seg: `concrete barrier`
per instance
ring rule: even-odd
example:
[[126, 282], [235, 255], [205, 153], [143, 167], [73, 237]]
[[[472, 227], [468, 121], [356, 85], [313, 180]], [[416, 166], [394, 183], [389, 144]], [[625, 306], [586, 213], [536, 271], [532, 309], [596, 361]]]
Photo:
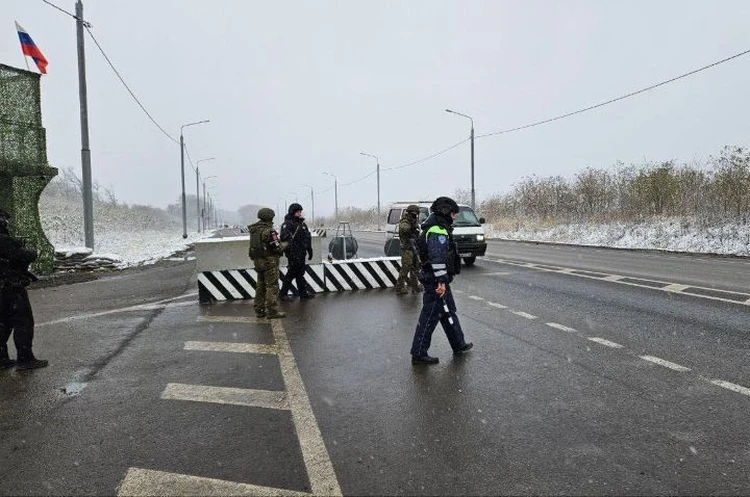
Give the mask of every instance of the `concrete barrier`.
[[[376, 288], [391, 288], [395, 286], [400, 268], [400, 257], [378, 257], [380, 258], [360, 259], [319, 263], [306, 266], [306, 279], [311, 288], [317, 293], [375, 289]], [[254, 268], [245, 267], [237, 269], [212, 269], [202, 270], [198, 276], [199, 300], [204, 303], [220, 301], [250, 299], [254, 298], [257, 284], [257, 274]], [[280, 280], [287, 273], [287, 267], [283, 265], [280, 269]], [[297, 290], [293, 284], [293, 291]]]

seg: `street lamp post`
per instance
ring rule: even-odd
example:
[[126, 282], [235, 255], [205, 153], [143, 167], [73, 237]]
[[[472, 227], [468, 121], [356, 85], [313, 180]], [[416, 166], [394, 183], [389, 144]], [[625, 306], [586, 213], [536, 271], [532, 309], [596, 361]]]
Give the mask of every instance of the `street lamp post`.
[[336, 176], [332, 174], [327, 172], [323, 172], [323, 174], [330, 176], [334, 178], [334, 182], [335, 202], [335, 214], [336, 222], [338, 223], [338, 206], [337, 185], [337, 178]]
[[311, 222], [314, 227], [315, 223], [315, 214], [314, 197], [313, 188], [311, 185], [303, 184], [300, 186], [305, 186], [310, 188], [311, 208], [312, 215], [311, 218]]
[[186, 206], [185, 183], [184, 153], [184, 138], [183, 131], [185, 127], [211, 122], [208, 120], [200, 121], [189, 123], [181, 126], [180, 131], [181, 166], [182, 190], [181, 201], [182, 207], [183, 229], [183, 238], [187, 238], [187, 221]]
[[210, 219], [206, 210], [206, 183], [209, 179], [216, 178], [216, 175], [210, 175], [212, 176], [205, 177], [203, 181], [203, 208], [201, 211], [201, 216], [203, 224], [203, 231], [205, 232], [207, 228], [208, 221]]
[[199, 166], [200, 162], [215, 160], [215, 156], [210, 158], [196, 160], [196, 202], [197, 208], [196, 215], [197, 213], [198, 230], [199, 234], [201, 231], [201, 223], [202, 219], [200, 203], [200, 177]]
[[471, 123], [471, 133], [470, 137], [471, 145], [471, 204], [472, 210], [475, 210], [475, 192], [474, 169], [474, 123], [472, 117], [449, 109], [445, 109], [447, 112], [461, 116], [470, 119]]
[[376, 159], [377, 193], [377, 229], [380, 230], [380, 166], [378, 157], [369, 153], [361, 152], [360, 155], [371, 157]]

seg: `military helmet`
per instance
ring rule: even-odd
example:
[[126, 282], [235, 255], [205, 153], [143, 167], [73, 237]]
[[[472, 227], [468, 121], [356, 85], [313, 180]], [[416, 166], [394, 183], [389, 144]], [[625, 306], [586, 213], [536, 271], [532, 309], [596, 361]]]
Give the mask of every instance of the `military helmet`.
[[454, 200], [449, 197], [442, 196], [436, 199], [433, 203], [430, 208], [431, 212], [448, 217], [449, 217], [452, 212], [458, 214], [459, 208], [457, 204]]
[[273, 220], [275, 216], [275, 212], [271, 209], [266, 207], [259, 209], [257, 216], [262, 221], [271, 221]]
[[406, 212], [409, 213], [416, 215], [419, 215], [420, 211], [420, 210], [419, 206], [412, 204], [406, 208]]

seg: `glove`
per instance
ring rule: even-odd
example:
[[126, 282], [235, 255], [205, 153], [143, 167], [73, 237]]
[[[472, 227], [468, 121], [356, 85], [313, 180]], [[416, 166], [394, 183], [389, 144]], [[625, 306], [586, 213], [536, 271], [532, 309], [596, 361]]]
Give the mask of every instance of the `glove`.
[[312, 248], [310, 248], [307, 250], [308, 260], [312, 260], [313, 255], [313, 251]]

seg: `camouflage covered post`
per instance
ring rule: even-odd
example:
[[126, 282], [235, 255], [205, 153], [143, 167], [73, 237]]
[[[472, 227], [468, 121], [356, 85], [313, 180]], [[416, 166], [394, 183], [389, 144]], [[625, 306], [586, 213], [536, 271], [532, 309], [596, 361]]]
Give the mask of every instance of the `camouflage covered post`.
[[0, 207], [8, 212], [12, 218], [11, 234], [24, 240], [27, 246], [38, 251], [39, 257], [32, 267], [34, 271], [41, 274], [49, 274], [53, 271], [54, 253], [53, 247], [44, 234], [40, 222], [38, 205], [41, 194], [46, 186], [57, 173], [57, 169], [48, 166], [46, 152], [46, 137], [41, 118], [40, 89], [40, 74], [0, 64]]

